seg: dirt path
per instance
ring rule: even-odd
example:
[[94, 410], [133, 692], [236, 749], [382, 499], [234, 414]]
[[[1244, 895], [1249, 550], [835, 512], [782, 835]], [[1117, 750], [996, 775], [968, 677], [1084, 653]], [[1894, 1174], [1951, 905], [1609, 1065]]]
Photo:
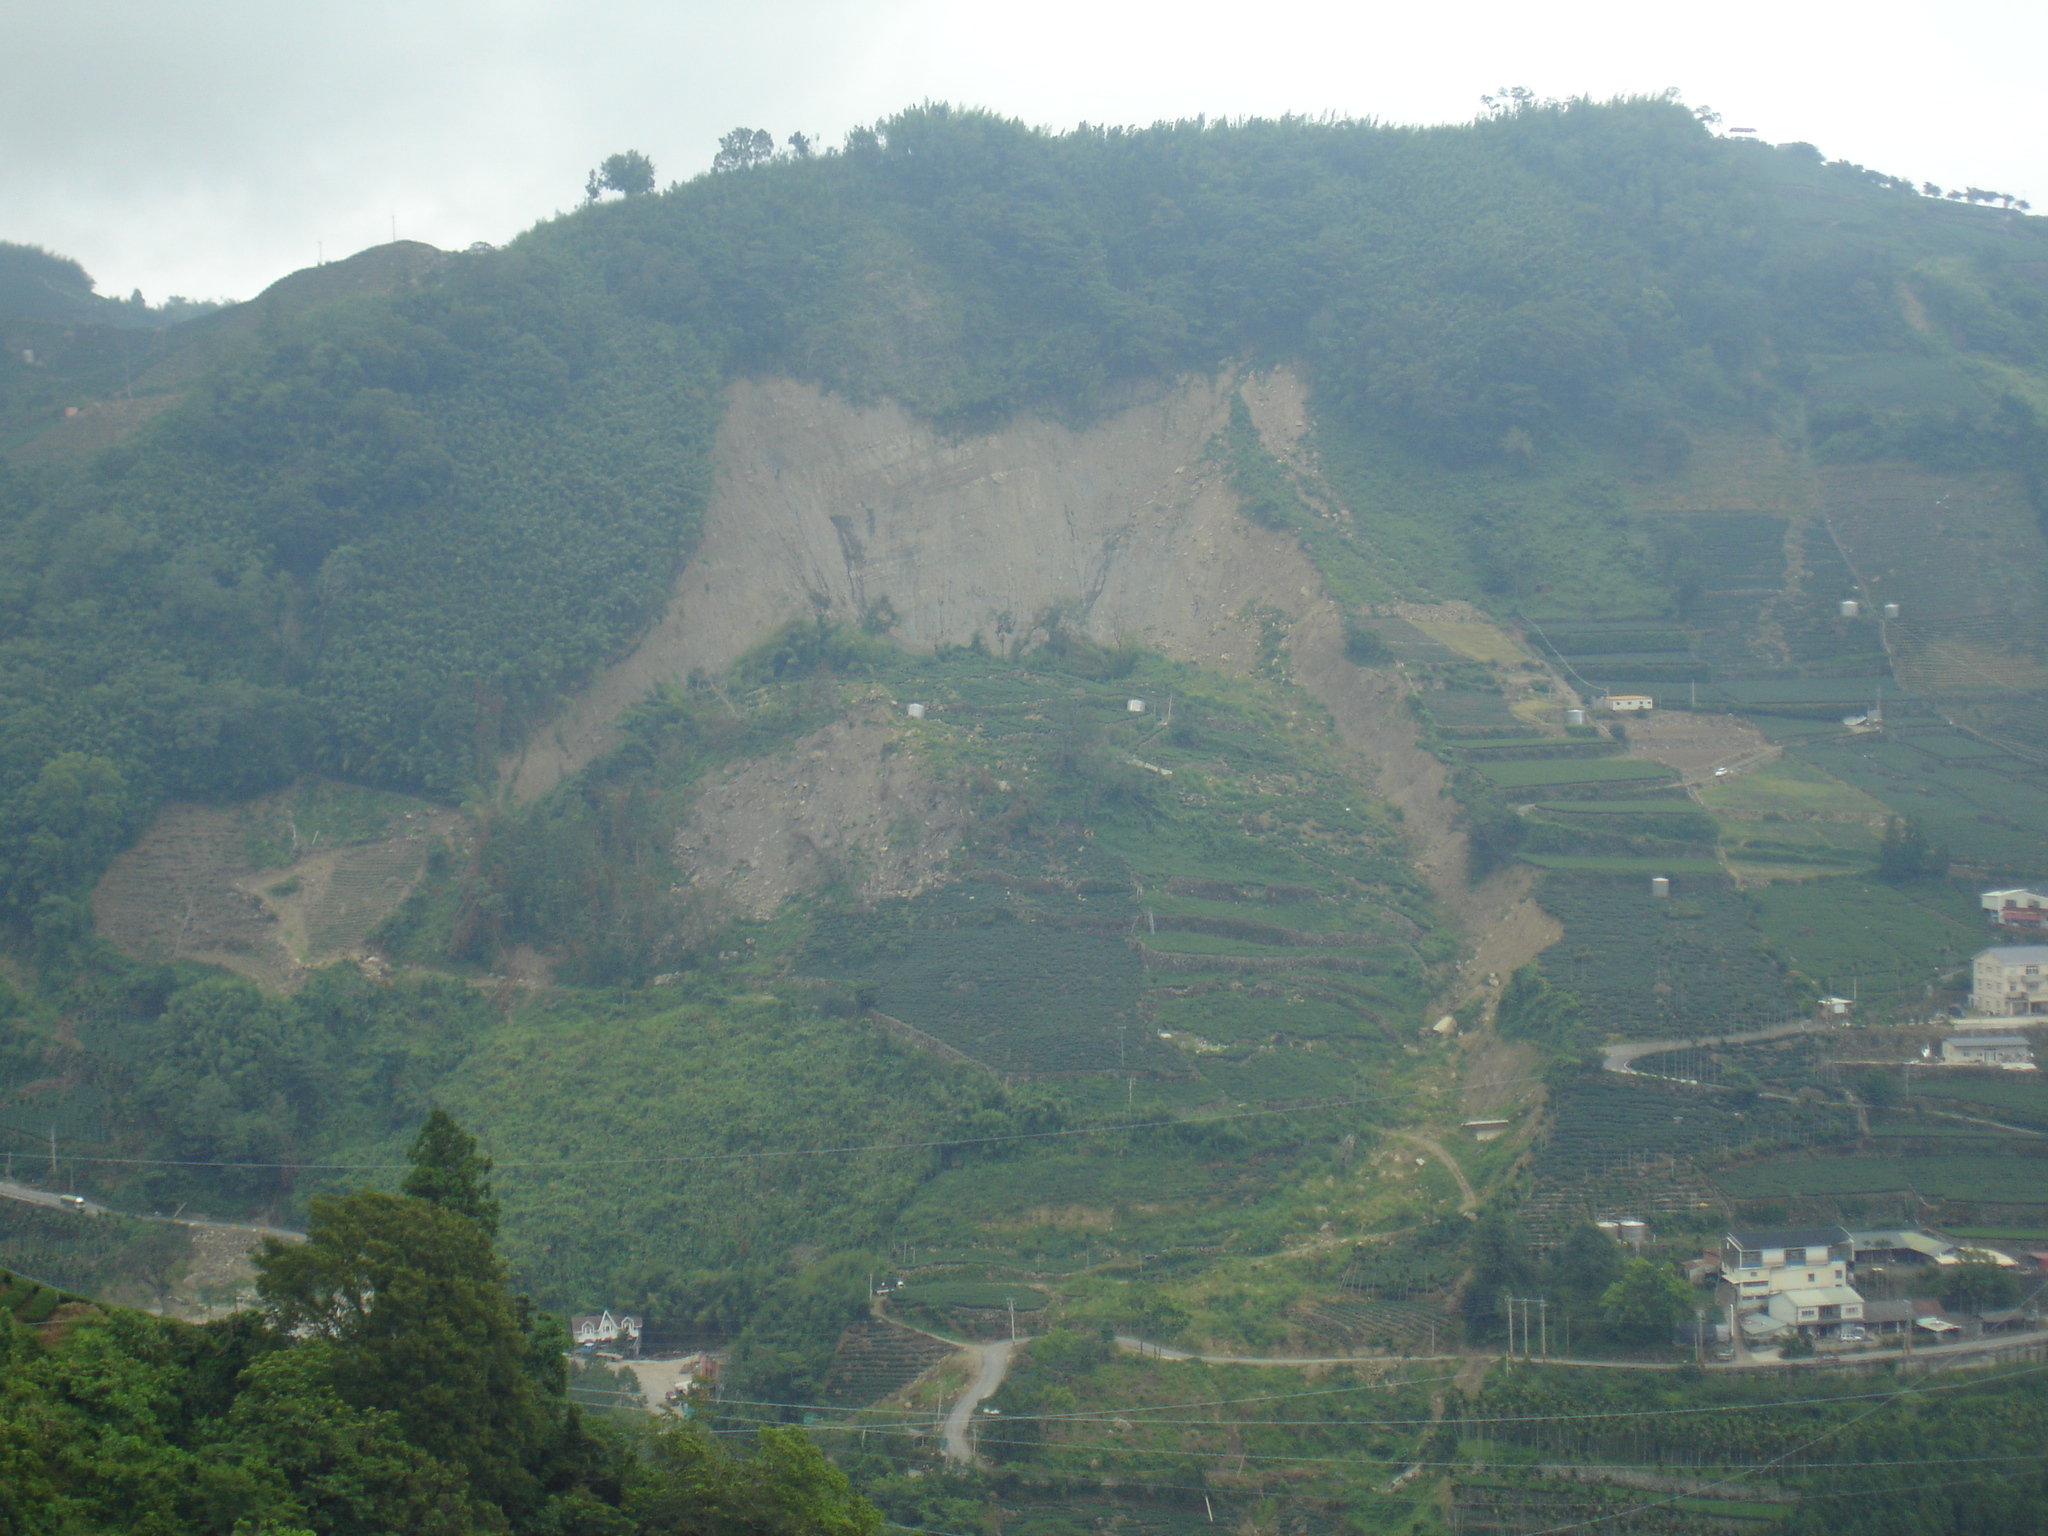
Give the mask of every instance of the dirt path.
[[1029, 1340], [1018, 1339], [966, 1346], [964, 1352], [974, 1357], [977, 1368], [974, 1378], [948, 1411], [943, 1427], [943, 1449], [947, 1459], [963, 1465], [973, 1464], [974, 1456], [970, 1427], [975, 1409], [1001, 1388], [1015, 1348]]
[[1813, 1027], [1810, 1021], [1802, 1019], [1771, 1027], [1703, 1039], [1642, 1041], [1630, 1042], [1606, 1048], [1602, 1067], [1607, 1071], [1630, 1075], [1650, 1075], [1636, 1073], [1632, 1063], [1644, 1056], [1668, 1051], [1724, 1044], [1736, 1044], [1775, 1039], [1803, 1032]]
[[1389, 1135], [1425, 1149], [1451, 1172], [1461, 1192], [1461, 1214], [1470, 1214], [1477, 1210], [1479, 1202], [1477, 1194], [1459, 1163], [1436, 1139], [1420, 1133], [1396, 1130], [1388, 1132]]

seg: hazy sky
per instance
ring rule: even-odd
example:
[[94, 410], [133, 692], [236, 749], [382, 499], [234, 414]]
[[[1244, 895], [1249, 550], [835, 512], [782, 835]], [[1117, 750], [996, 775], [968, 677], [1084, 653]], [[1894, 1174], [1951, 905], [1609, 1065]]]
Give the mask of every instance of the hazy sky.
[[838, 143], [846, 129], [925, 98], [982, 106], [1038, 124], [1145, 123], [1164, 117], [1339, 113], [1407, 123], [1469, 120], [1484, 90], [1522, 83], [1545, 95], [1653, 93], [1669, 86], [1776, 141], [1799, 139], [1899, 176], [2007, 190], [2048, 211], [2048, 145], [2033, 88], [2048, 60], [2048, 4], [2041, 0], [1737, 0], [1681, 5], [1612, 0], [1470, 0], [1452, 7], [1364, 0], [1041, 0], [1013, 7], [948, 0], [641, 0], [203, 0], [176, 6], [153, 0], [10, 1], [0, 12], [0, 239], [41, 244], [83, 260], [105, 293], [247, 297], [288, 270], [401, 235], [448, 247], [504, 238], [578, 199], [589, 166], [628, 146], [652, 155], [663, 183], [704, 170], [720, 133], [738, 123]]

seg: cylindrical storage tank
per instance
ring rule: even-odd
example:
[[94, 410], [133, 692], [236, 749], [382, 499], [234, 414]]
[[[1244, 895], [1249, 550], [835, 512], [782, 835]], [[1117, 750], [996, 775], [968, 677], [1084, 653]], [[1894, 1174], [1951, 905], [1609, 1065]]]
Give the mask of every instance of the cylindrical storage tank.
[[1143, 714], [1146, 710], [1146, 702], [1140, 698], [1128, 698], [1126, 704], [1127, 712], [1133, 714]]
[[1882, 611], [1884, 618], [1888, 620], [1894, 620], [1900, 618], [1900, 605], [1895, 602], [1884, 603]]
[[1854, 599], [1845, 599], [1840, 602], [1839, 607], [1840, 616], [1845, 619], [1853, 619], [1859, 616], [1860, 610], [1860, 603]]
[[926, 706], [920, 702], [911, 702], [906, 706], [906, 711], [909, 718], [919, 720], [924, 719], [926, 715]]
[[1657, 876], [1650, 879], [1651, 893], [1654, 898], [1667, 898], [1670, 893], [1670, 881], [1668, 877]]
[[1565, 710], [1565, 722], [1567, 726], [1583, 726], [1586, 722], [1586, 711], [1581, 707], [1572, 707]]

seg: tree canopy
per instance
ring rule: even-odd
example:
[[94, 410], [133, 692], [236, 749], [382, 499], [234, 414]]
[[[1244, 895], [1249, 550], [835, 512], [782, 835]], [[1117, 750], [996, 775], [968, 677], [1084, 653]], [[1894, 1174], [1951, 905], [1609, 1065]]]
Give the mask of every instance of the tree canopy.
[[[673, 1414], [645, 1424], [587, 1422], [569, 1398], [562, 1326], [506, 1292], [503, 1269], [480, 1222], [434, 1199], [369, 1190], [318, 1201], [306, 1242], [268, 1242], [258, 1262], [262, 1310], [197, 1327], [112, 1309], [80, 1308], [40, 1338], [0, 1311], [0, 1532], [236, 1536], [256, 1531], [372, 1536], [398, 1531], [458, 1536], [495, 1532], [524, 1536], [732, 1536], [874, 1536], [880, 1517], [797, 1431], [764, 1429], [741, 1455]], [[451, 1155], [476, 1192], [473, 1142], [444, 1116], [422, 1137], [414, 1174], [444, 1192]]]

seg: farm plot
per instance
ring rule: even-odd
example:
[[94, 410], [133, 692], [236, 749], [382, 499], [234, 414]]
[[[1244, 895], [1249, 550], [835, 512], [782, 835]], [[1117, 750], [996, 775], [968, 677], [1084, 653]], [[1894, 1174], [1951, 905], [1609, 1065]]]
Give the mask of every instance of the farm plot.
[[135, 1305], [160, 1305], [192, 1251], [191, 1229], [170, 1222], [144, 1220], [115, 1215], [86, 1215], [9, 1200], [0, 1202], [0, 1264], [64, 1289]]
[[1855, 1134], [1852, 1113], [1836, 1105], [1796, 1105], [1761, 1099], [1743, 1108], [1736, 1097], [1640, 1081], [1589, 1079], [1574, 1082], [1556, 1096], [1553, 1129], [1535, 1164], [1531, 1193], [1522, 1220], [1532, 1234], [1551, 1241], [1575, 1221], [1660, 1212], [1686, 1214], [1712, 1206], [1713, 1198], [1701, 1166], [1753, 1148], [1789, 1145], [1805, 1146]]
[[1677, 780], [1677, 773], [1664, 765], [1626, 758], [1618, 759], [1489, 762], [1474, 764], [1476, 770], [1515, 798], [1539, 799], [1540, 793], [1522, 795], [1519, 791], [1537, 791], [1567, 785], [1626, 785], [1638, 789]]
[[1949, 755], [1953, 733], [1917, 733], [1845, 742], [1807, 742], [1795, 749], [1801, 757], [1884, 803], [1893, 813], [1920, 819], [1933, 839], [1945, 843], [1955, 858], [1990, 870], [2023, 873], [2048, 865], [2048, 772], [2013, 756], [1976, 756], [1963, 761]]
[[[1315, 1082], [1350, 1082], [1358, 1059], [1382, 1054], [1385, 1024], [1411, 1028], [1422, 1013], [1430, 965], [1446, 957], [1429, 896], [1406, 856], [1402, 829], [1346, 770], [1319, 716], [1285, 710], [1254, 688], [1142, 655], [1134, 672], [1107, 685], [954, 657], [919, 663], [891, 686], [931, 702], [913, 745], [943, 775], [973, 784], [979, 828], [957, 851], [948, 883], [910, 899], [816, 911], [794, 969], [851, 992], [851, 1000], [1003, 1074], [1041, 1077], [1125, 1074], [1195, 1084], [1201, 1071], [1224, 1096], [1262, 1101], [1306, 1097]], [[1147, 698], [1156, 714], [1127, 712], [1127, 697]]]
[[1141, 964], [1124, 940], [1032, 923], [1009, 922], [920, 932], [915, 947], [880, 980], [876, 1007], [998, 1070], [1038, 1074], [1120, 1070], [1185, 1070], [1178, 1052], [1141, 1027]]
[[1452, 1337], [1447, 1309], [1440, 1301], [1390, 1300], [1352, 1295], [1305, 1299], [1291, 1305], [1286, 1314], [1289, 1320], [1333, 1349], [1349, 1353], [1379, 1350], [1396, 1354], [1418, 1354]]
[[901, 1390], [954, 1351], [949, 1345], [917, 1331], [883, 1319], [864, 1319], [849, 1326], [842, 1335], [821, 1392], [826, 1403], [860, 1406], [872, 1404]]
[[1954, 1202], [2017, 1205], [2048, 1205], [2048, 1158], [2017, 1156], [1914, 1156], [1906, 1155], [1777, 1160], [1723, 1169], [1713, 1176], [1718, 1187], [1733, 1199], [1751, 1199], [1800, 1196], [1864, 1195], [1906, 1191]]
[[1833, 1058], [1840, 1049], [1839, 1039], [1831, 1034], [1803, 1033], [1766, 1040], [1707, 1046], [1690, 1046], [1636, 1058], [1633, 1066], [1638, 1073], [1708, 1086], [1790, 1093], [1813, 1087], [1834, 1098], [1840, 1097], [1841, 1079]]
[[2037, 1074], [1977, 1073], [1946, 1069], [1914, 1072], [1909, 1077], [1909, 1095], [1912, 1101], [1927, 1103], [1931, 1107], [2006, 1121], [2019, 1125], [2048, 1129], [2048, 1084], [2040, 1081]]
[[1827, 991], [1856, 995], [1876, 1006], [1892, 996], [1909, 1005], [1924, 1002], [1924, 986], [1983, 947], [1983, 925], [1974, 895], [1952, 885], [1925, 883], [1902, 889], [1860, 875], [1764, 886], [1746, 893], [1760, 933], [1791, 969]]
[[1766, 512], [1718, 512], [1674, 517], [1667, 523], [1667, 541], [1692, 577], [1686, 615], [1696, 631], [1699, 654], [1720, 670], [1748, 670], [1782, 663], [1789, 658], [1760, 620], [1782, 601], [1788, 584], [1787, 542], [1794, 520], [1782, 514]]
[[1719, 860], [1688, 855], [1635, 857], [1607, 855], [1569, 855], [1529, 853], [1520, 856], [1527, 863], [1563, 873], [1627, 876], [1637, 876], [1644, 880], [1660, 875], [1718, 876], [1722, 872]]
[[1342, 977], [1303, 977], [1299, 973], [1241, 981], [1189, 976], [1170, 988], [1156, 986], [1146, 994], [1149, 1022], [1201, 1058], [1237, 1047], [1252, 1047], [1283, 1039], [1295, 1042], [1384, 1038], [1388, 998], [1369, 987]]
[[1575, 993], [1594, 1032], [1629, 1038], [1682, 1038], [1723, 1033], [1784, 1018], [1794, 1002], [1784, 974], [1753, 923], [1743, 897], [1718, 875], [1679, 876], [1671, 900], [1652, 900], [1645, 880], [1620, 880], [1561, 873], [1547, 878], [1537, 892], [1537, 901], [1565, 927], [1564, 937], [1543, 955], [1543, 969], [1552, 983]]

